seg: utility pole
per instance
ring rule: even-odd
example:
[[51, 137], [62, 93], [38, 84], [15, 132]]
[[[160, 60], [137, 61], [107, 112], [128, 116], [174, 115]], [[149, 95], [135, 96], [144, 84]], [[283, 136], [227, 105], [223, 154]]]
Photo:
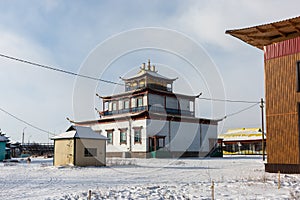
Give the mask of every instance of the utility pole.
[[265, 141], [264, 136], [264, 131], [265, 133], [264, 128], [264, 101], [262, 97], [261, 99], [260, 106], [261, 110], [261, 114], [262, 126], [262, 131], [261, 129], [262, 133], [262, 149], [263, 161], [265, 161], [265, 148], [264, 139]]
[[22, 145], [24, 145], [24, 132], [27, 127], [25, 127], [23, 128], [22, 137]]

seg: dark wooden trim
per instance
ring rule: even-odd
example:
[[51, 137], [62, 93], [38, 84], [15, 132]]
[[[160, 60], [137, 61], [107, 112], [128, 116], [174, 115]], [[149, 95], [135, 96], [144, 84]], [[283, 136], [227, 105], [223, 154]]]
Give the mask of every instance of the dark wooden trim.
[[300, 63], [299, 59], [296, 63], [296, 80], [297, 92], [300, 92]]
[[292, 174], [299, 174], [300, 172], [300, 164], [280, 164], [266, 163], [265, 166], [265, 171], [267, 172], [274, 173], [278, 173], [279, 170], [281, 172], [279, 173]]
[[[119, 131], [125, 130], [126, 132], [128, 130], [127, 126], [126, 128], [118, 128]], [[114, 129], [113, 128], [113, 130], [114, 130]]]
[[73, 152], [74, 150], [73, 155], [73, 164], [75, 167], [76, 163], [76, 154], [77, 156], [76, 151], [77, 150], [76, 145], [77, 143], [76, 142], [77, 138], [74, 138], [74, 143]]
[[53, 159], [53, 166], [55, 166], [55, 148], [56, 140], [54, 140], [54, 146]]
[[135, 129], [133, 130], [138, 129], [142, 129], [143, 127], [144, 126], [139, 126], [137, 127], [132, 127], [132, 129]]

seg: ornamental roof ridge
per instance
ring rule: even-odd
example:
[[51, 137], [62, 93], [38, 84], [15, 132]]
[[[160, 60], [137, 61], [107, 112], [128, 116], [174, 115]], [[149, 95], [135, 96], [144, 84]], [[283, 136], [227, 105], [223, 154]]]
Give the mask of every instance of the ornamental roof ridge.
[[169, 81], [174, 81], [179, 78], [178, 77], [174, 78], [168, 78], [158, 73], [158, 70], [156, 70], [156, 66], [154, 65], [151, 66], [150, 59], [148, 59], [148, 63], [147, 68], [145, 63], [144, 62], [140, 68], [140, 71], [135, 75], [131, 77], [126, 78], [122, 77], [119, 78], [123, 80], [124, 81], [129, 81], [131, 80], [140, 78], [146, 76], [151, 76], [155, 78], [162, 79]]

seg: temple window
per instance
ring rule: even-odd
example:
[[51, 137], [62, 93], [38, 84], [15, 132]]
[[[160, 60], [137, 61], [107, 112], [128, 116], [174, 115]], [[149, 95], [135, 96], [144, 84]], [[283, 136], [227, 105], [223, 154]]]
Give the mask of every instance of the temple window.
[[112, 111], [112, 102], [109, 102], [108, 105], [108, 111]]
[[137, 143], [141, 144], [142, 143], [142, 139], [141, 134], [142, 136], [141, 132], [142, 126], [140, 127], [133, 127], [134, 131], [134, 143], [136, 144]]
[[171, 93], [172, 89], [172, 84], [167, 84], [167, 91], [170, 91]]
[[137, 100], [137, 107], [142, 107], [143, 105], [143, 97], [138, 97]]
[[136, 81], [132, 83], [132, 89], [137, 89], [138, 83]]
[[125, 85], [125, 91], [130, 91], [131, 90], [130, 83], [127, 82]]
[[124, 109], [129, 109], [129, 99], [125, 99], [127, 100], [124, 100]]
[[108, 137], [107, 143], [109, 144], [113, 144], [113, 133], [114, 129], [109, 129], [111, 130], [106, 130], [107, 134], [107, 139]]
[[120, 131], [120, 144], [126, 144], [127, 142], [127, 128], [122, 128], [124, 129], [119, 129]]
[[115, 111], [117, 110], [117, 102], [115, 101], [113, 102], [112, 103], [112, 110]]
[[147, 95], [144, 95], [143, 98], [143, 106], [147, 106]]
[[119, 103], [118, 108], [119, 106], [119, 110], [121, 110], [125, 107], [122, 106], [124, 105], [123, 100], [119, 100], [118, 105]]
[[135, 108], [136, 106], [136, 98], [132, 97], [134, 98], [131, 98], [131, 108]]
[[144, 80], [140, 80], [139, 83], [139, 88], [141, 88], [145, 87], [145, 80], [143, 79]]
[[193, 112], [194, 112], [194, 102], [192, 101], [190, 101], [190, 111]]
[[108, 105], [109, 103], [108, 102], [104, 102], [104, 106], [103, 104], [104, 108], [103, 109], [104, 111], [108, 110]]

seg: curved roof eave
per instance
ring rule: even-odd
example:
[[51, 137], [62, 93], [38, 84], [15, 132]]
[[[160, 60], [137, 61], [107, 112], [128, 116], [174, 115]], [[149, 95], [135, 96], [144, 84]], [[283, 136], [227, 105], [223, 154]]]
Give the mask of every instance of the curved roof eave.
[[300, 36], [300, 16], [292, 18], [276, 22], [250, 27], [240, 29], [226, 30], [225, 33], [237, 38], [245, 42], [246, 43], [263, 50], [265, 45], [266, 46], [275, 43], [294, 38]]

